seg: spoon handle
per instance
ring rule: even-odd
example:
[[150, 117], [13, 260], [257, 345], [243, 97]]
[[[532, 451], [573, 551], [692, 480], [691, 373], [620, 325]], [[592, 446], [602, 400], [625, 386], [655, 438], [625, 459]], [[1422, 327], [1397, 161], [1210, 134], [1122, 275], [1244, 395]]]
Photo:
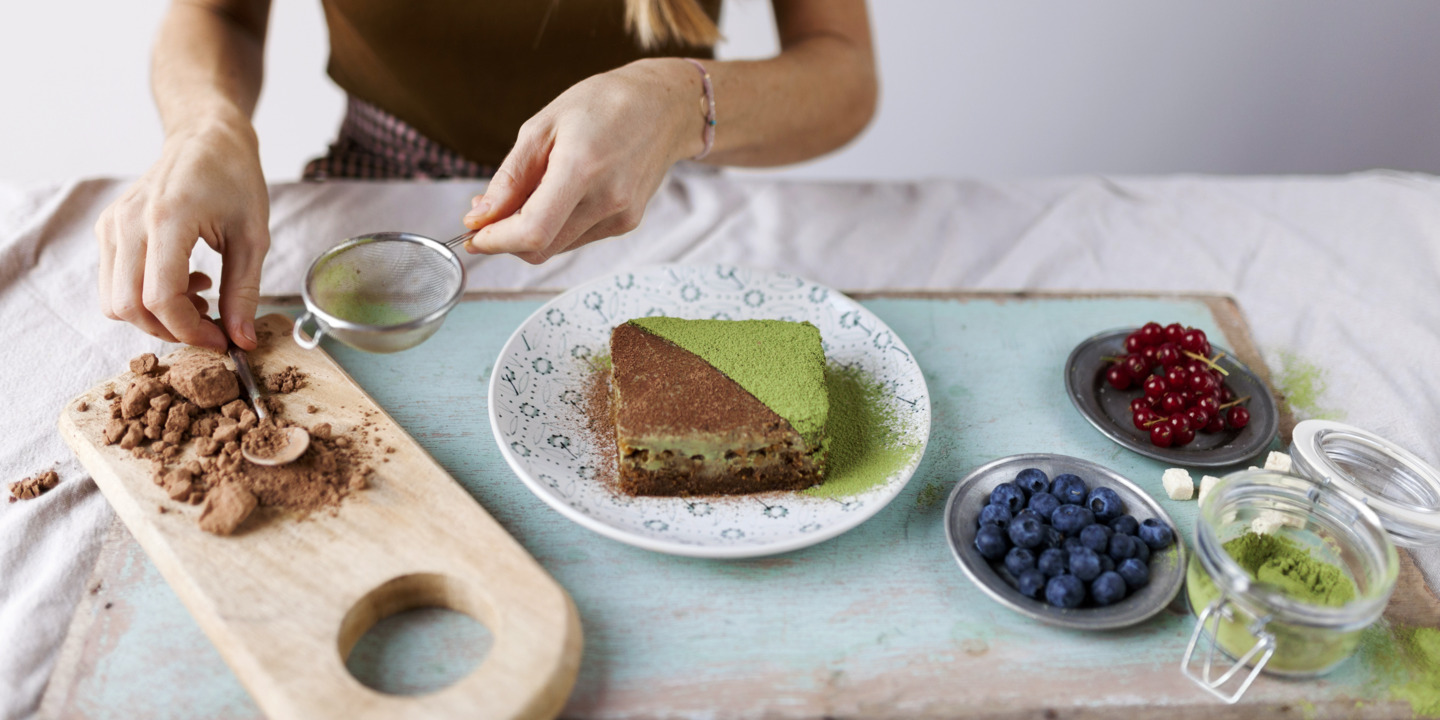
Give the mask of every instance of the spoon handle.
[[232, 343], [229, 347], [229, 354], [235, 364], [237, 373], [250, 399], [258, 419], [263, 421], [269, 417], [260, 400], [261, 396], [248, 361], [248, 357], [244, 351]]
[[445, 245], [452, 250], [458, 247], [476, 235], [477, 230], [467, 230], [467, 231], [445, 242]]

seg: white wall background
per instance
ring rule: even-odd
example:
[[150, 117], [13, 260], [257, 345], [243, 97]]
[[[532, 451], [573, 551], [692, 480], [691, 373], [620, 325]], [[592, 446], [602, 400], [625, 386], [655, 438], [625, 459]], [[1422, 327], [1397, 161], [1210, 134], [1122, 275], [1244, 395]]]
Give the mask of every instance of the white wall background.
[[[869, 131], [848, 148], [824, 160], [783, 171], [783, 175], [826, 178], [999, 177], [1079, 173], [1327, 173], [1382, 167], [1440, 172], [1440, 3], [1424, 0], [1089, 0], [1066, 2], [971, 0], [871, 0], [883, 88], [881, 109]], [[37, 181], [96, 175], [137, 175], [157, 156], [161, 136], [147, 86], [149, 46], [166, 4], [163, 0], [13, 2], [0, 9], [0, 180]], [[327, 44], [318, 0], [276, 0], [272, 13], [266, 84], [256, 117], [265, 169], [271, 181], [294, 179], [306, 159], [322, 152], [337, 128], [344, 98], [323, 74]], [[727, 0], [722, 57], [755, 57], [775, 50], [768, 0]]]

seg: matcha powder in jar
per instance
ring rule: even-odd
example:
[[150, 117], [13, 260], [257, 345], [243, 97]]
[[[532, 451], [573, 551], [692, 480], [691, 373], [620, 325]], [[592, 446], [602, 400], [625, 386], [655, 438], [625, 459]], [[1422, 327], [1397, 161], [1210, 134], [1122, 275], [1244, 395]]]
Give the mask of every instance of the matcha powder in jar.
[[[1205, 690], [1228, 702], [1236, 702], [1260, 672], [1296, 677], [1315, 677], [1331, 671], [1355, 652], [1363, 630], [1379, 619], [1393, 591], [1399, 570], [1397, 551], [1373, 511], [1354, 498], [1303, 478], [1254, 469], [1226, 476], [1205, 498], [1196, 526], [1194, 548], [1187, 570], [1187, 597], [1198, 619], [1181, 669]], [[1217, 649], [1233, 662], [1219, 660]]]

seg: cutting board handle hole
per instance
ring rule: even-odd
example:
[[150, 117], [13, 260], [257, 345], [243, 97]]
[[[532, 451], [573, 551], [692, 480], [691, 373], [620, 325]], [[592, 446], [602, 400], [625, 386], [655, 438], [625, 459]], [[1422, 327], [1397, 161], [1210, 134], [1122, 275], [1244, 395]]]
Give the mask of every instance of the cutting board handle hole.
[[472, 673], [483, 663], [495, 639], [484, 618], [493, 617], [493, 611], [457, 580], [439, 574], [421, 573], [399, 576], [375, 588], [354, 605], [343, 620], [338, 639], [340, 656], [353, 677], [369, 688], [391, 695], [419, 695], [440, 691]]

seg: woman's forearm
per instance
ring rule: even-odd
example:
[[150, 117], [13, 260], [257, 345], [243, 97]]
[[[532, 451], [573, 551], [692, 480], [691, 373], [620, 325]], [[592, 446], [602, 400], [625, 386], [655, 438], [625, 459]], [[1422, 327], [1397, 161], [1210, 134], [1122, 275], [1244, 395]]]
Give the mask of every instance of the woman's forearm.
[[259, 95], [263, 74], [263, 52], [270, 1], [264, 0], [176, 0], [168, 11], [156, 39], [152, 62], [152, 89], [167, 137], [220, 124], [247, 129]]
[[703, 161], [719, 165], [773, 166], [809, 159], [838, 148], [857, 136], [872, 118], [879, 94], [864, 0], [778, 0], [774, 3], [783, 51], [777, 57], [759, 61], [708, 62], [717, 106], [717, 125], [713, 150]]

